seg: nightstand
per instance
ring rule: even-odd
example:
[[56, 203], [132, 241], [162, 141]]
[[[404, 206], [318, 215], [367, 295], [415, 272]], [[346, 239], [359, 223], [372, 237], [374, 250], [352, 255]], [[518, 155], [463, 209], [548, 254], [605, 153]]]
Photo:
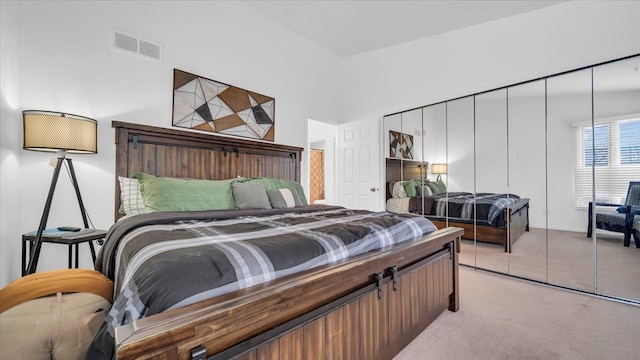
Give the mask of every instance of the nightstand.
[[[89, 245], [94, 265], [96, 259], [96, 255], [93, 243], [94, 240], [100, 240], [105, 238], [107, 232], [103, 230], [87, 229], [82, 229], [81, 231], [75, 232], [64, 232], [54, 231], [48, 234], [51, 230], [45, 230], [42, 236], [42, 242], [68, 245], [68, 267], [72, 269], [72, 260], [74, 257], [74, 244], [75, 246], [75, 268], [78, 268], [79, 258], [78, 250], [79, 244], [87, 242]], [[26, 275], [27, 269], [26, 269], [32, 249], [33, 243], [36, 237], [35, 231], [27, 234], [22, 235], [22, 276]], [[29, 245], [29, 249], [27, 252], [27, 242]]]

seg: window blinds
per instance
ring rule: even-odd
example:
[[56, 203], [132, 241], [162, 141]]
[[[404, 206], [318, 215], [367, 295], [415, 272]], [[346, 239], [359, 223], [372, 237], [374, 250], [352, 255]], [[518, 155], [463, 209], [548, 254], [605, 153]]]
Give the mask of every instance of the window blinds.
[[576, 155], [575, 181], [576, 207], [582, 208], [587, 207], [592, 198], [593, 175], [595, 171], [595, 196], [596, 202], [623, 204], [626, 198], [629, 182], [640, 180], [640, 119], [630, 119], [600, 123], [594, 126], [577, 126], [575, 131], [577, 148]]

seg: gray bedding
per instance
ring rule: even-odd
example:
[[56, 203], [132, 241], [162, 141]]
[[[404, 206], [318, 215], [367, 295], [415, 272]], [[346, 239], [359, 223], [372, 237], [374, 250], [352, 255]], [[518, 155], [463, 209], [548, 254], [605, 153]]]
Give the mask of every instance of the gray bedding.
[[451, 193], [420, 197], [412, 197], [409, 204], [409, 211], [413, 213], [421, 213], [424, 209], [424, 214], [438, 220], [446, 218], [450, 220], [458, 220], [471, 222], [475, 221], [479, 224], [485, 224], [498, 228], [505, 227], [504, 209], [520, 200], [520, 196], [512, 194], [478, 193], [453, 192]]
[[316, 267], [340, 262], [359, 254], [415, 239], [436, 230], [430, 221], [420, 216], [351, 210], [338, 207], [315, 205], [292, 209], [246, 210], [144, 214], [121, 220], [110, 229], [95, 267], [114, 281], [114, 304], [88, 351], [85, 359], [109, 359], [114, 357], [114, 328], [143, 317], [186, 305]]

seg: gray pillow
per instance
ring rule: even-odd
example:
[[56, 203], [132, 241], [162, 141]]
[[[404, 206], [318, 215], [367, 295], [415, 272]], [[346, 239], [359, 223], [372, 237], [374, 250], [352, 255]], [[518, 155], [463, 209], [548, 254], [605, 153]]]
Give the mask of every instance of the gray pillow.
[[436, 184], [432, 182], [429, 182], [427, 185], [431, 190], [434, 195], [441, 194], [440, 190]]
[[272, 208], [276, 208], [280, 209], [285, 208], [289, 208], [303, 205], [296, 191], [292, 191], [286, 187], [281, 189], [274, 189], [266, 191], [270, 203]]
[[238, 182], [234, 182], [231, 184], [236, 207], [240, 209], [270, 209], [272, 208], [264, 185], [255, 183]]

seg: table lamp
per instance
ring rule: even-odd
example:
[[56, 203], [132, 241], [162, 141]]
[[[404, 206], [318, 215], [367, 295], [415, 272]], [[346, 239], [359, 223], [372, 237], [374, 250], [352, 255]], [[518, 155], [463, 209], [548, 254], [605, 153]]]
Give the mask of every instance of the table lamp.
[[432, 165], [432, 171], [431, 169], [432, 174], [436, 174], [438, 175], [436, 181], [441, 181], [441, 175], [447, 173], [447, 164], [441, 163], [435, 163], [433, 164]]
[[66, 157], [66, 153], [91, 154], [97, 153], [97, 121], [86, 117], [58, 112], [33, 110], [25, 110], [23, 114], [24, 138], [23, 149], [37, 151], [57, 152], [57, 160], [45, 206], [30, 255], [29, 263], [25, 272], [30, 274], [35, 272], [42, 244], [42, 235], [47, 223], [52, 200], [62, 164], [66, 159], [68, 166], [68, 172], [75, 190], [85, 228], [89, 228], [86, 211], [82, 201], [71, 158]]

